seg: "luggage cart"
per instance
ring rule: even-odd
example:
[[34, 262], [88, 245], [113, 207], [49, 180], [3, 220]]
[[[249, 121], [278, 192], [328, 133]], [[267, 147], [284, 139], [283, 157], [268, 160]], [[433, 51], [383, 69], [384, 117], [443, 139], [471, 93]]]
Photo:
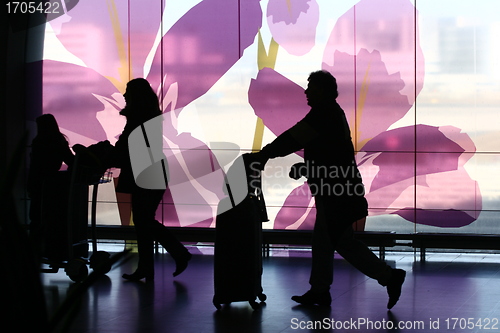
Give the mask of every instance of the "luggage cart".
[[[46, 191], [47, 198], [42, 206], [42, 219], [45, 231], [45, 249], [43, 255], [42, 262], [50, 267], [41, 270], [46, 273], [57, 273], [61, 267], [72, 281], [79, 282], [85, 279], [88, 275], [87, 265], [95, 271], [105, 275], [111, 268], [110, 253], [103, 251], [97, 251], [96, 226], [97, 204], [98, 185], [112, 181], [112, 172], [104, 171], [94, 165], [88, 165], [85, 154], [89, 153], [84, 149], [79, 149], [75, 156], [74, 164], [70, 171], [60, 171], [51, 182], [50, 190]], [[88, 206], [89, 186], [92, 186], [91, 213], [91, 231], [92, 255], [88, 258], [89, 251], [88, 226]]]

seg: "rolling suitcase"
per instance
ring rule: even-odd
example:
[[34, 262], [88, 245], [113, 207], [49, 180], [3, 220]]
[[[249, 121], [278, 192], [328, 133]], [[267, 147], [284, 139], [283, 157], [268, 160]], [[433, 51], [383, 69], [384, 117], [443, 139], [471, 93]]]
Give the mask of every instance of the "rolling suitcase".
[[[257, 297], [262, 303], [266, 300], [266, 296], [263, 292], [261, 281], [262, 273], [262, 222], [268, 221], [263, 194], [261, 188], [261, 178], [260, 171], [252, 170], [248, 167], [248, 157], [243, 155], [248, 187], [248, 193], [241, 202], [235, 204], [230, 185], [226, 180], [226, 185], [228, 196], [219, 203], [216, 221], [216, 229], [214, 259], [214, 291], [213, 304], [217, 309], [221, 309], [222, 305], [240, 301], [248, 301], [254, 310], [260, 306], [256, 301]], [[228, 203], [233, 208], [223, 211], [220, 207], [227, 207]]]

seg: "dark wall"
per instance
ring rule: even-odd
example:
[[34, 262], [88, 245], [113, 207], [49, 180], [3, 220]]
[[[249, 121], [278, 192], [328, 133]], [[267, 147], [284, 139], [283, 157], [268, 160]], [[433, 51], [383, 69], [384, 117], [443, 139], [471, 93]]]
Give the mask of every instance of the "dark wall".
[[31, 66], [29, 70], [27, 64], [32, 61], [41, 60], [43, 48], [44, 17], [35, 14], [7, 13], [6, 8], [2, 8], [0, 16], [1, 31], [0, 40], [1, 45], [0, 60], [0, 151], [0, 172], [5, 177], [5, 172], [15, 150], [18, 145], [23, 145], [25, 153], [25, 158], [16, 176], [16, 184], [13, 193], [19, 217], [22, 222], [27, 222], [27, 204], [25, 188], [27, 158], [29, 154], [29, 145], [33, 133], [29, 133], [27, 123], [28, 118], [33, 119], [41, 109], [41, 66]]

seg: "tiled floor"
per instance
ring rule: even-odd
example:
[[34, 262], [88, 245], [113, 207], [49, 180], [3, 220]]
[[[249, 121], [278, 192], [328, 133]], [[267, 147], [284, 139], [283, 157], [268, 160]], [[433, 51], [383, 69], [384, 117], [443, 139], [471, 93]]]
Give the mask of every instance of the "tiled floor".
[[[188, 269], [176, 279], [172, 278], [173, 262], [167, 253], [157, 255], [155, 282], [150, 284], [127, 282], [120, 277], [123, 272], [132, 272], [135, 265], [135, 255], [129, 260], [116, 266], [106, 275], [93, 284], [84, 295], [69, 332], [114, 332], [127, 333], [166, 332], [170, 333], [227, 332], [311, 332], [315, 331], [362, 332], [500, 332], [500, 255], [484, 254], [429, 254], [426, 263], [419, 262], [418, 254], [404, 252], [388, 253], [386, 259], [392, 265], [407, 270], [407, 277], [400, 302], [390, 311], [386, 310], [387, 297], [386, 290], [354, 269], [339, 257], [336, 261], [335, 281], [331, 291], [333, 302], [331, 308], [307, 307], [300, 306], [290, 300], [290, 296], [303, 293], [308, 289], [308, 281], [310, 260], [308, 251], [291, 253], [284, 251], [275, 251], [273, 256], [264, 260], [263, 289], [268, 298], [265, 305], [259, 310], [254, 311], [247, 303], [233, 303], [219, 311], [212, 305], [213, 289], [213, 257], [210, 253], [210, 248], [191, 248], [191, 252], [195, 254]], [[53, 311], [67, 295], [74, 284], [61, 270], [59, 273], [44, 273], [42, 277], [49, 309]]]

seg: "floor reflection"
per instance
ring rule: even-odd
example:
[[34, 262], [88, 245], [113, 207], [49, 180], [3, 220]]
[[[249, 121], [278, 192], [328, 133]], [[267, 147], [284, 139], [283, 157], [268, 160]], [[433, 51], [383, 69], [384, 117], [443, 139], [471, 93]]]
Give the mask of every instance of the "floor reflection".
[[[159, 254], [156, 259], [156, 273], [154, 283], [124, 281], [120, 275], [133, 271], [137, 259], [133, 253], [131, 259], [113, 267], [108, 274], [100, 278], [84, 293], [79, 306], [74, 309], [74, 317], [67, 332], [118, 332], [122, 333], [173, 332], [192, 333], [205, 332], [297, 332], [300, 327], [309, 323], [356, 322], [360, 320], [370, 321], [376, 325], [387, 323], [384, 329], [365, 326], [362, 332], [413, 332], [411, 325], [424, 324], [422, 332], [430, 331], [432, 322], [439, 320], [442, 326], [445, 319], [453, 317], [496, 318], [500, 312], [500, 258], [494, 255], [430, 254], [425, 263], [416, 262], [413, 253], [387, 253], [390, 264], [405, 269], [408, 273], [400, 302], [390, 312], [386, 310], [387, 296], [386, 290], [375, 281], [364, 276], [339, 257], [335, 261], [335, 279], [331, 292], [333, 300], [331, 307], [324, 308], [300, 306], [290, 300], [291, 296], [305, 292], [308, 288], [310, 261], [309, 256], [276, 256], [264, 260], [263, 289], [268, 298], [260, 309], [254, 311], [247, 302], [237, 302], [225, 305], [218, 312], [212, 303], [213, 293], [213, 256], [198, 253], [194, 255], [189, 267], [184, 273], [174, 279], [171, 274], [176, 266], [168, 254]], [[42, 273], [42, 280], [49, 313], [53, 314], [78, 284], [71, 281], [61, 270], [57, 273]], [[344, 332], [331, 326], [327, 331]], [[302, 331], [319, 331], [313, 328], [306, 328]], [[476, 328], [470, 332], [480, 332]]]

